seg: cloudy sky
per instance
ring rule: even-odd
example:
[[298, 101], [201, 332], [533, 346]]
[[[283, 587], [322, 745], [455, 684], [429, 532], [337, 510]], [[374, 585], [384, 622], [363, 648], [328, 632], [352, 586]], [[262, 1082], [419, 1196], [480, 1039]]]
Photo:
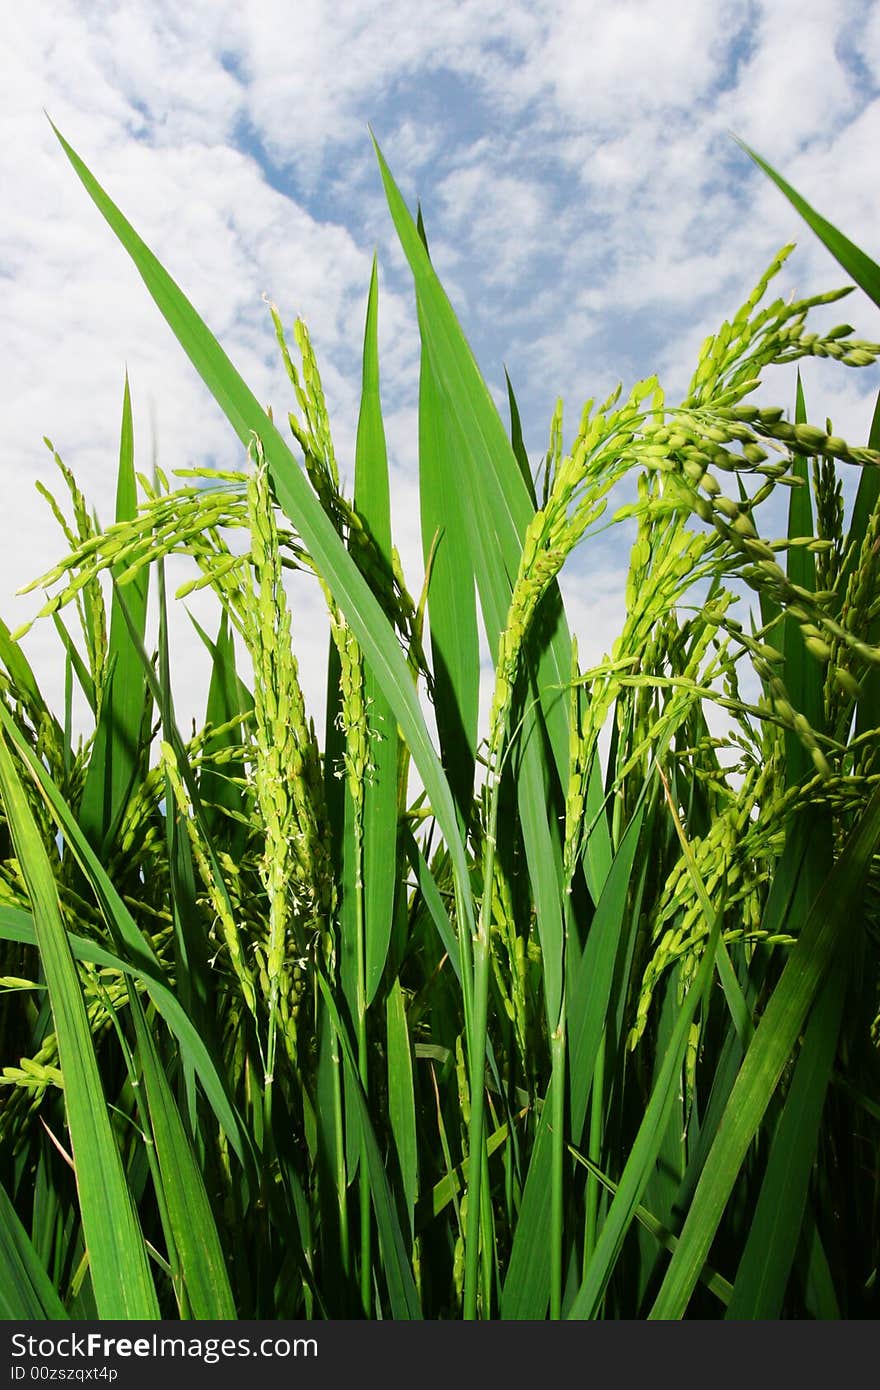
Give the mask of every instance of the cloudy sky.
[[[880, 5], [874, 0], [678, 0], [438, 0], [417, 7], [411, 0], [189, 0], [53, 0], [52, 4], [6, 6], [0, 55], [0, 381], [2, 390], [0, 612], [13, 629], [35, 608], [13, 591], [57, 560], [64, 543], [33, 483], [56, 481], [44, 434], [71, 465], [102, 520], [111, 518], [123, 375], [127, 365], [133, 394], [138, 467], [239, 466], [240, 448], [66, 162], [42, 111], [47, 111], [205, 317], [259, 397], [282, 414], [291, 406], [262, 294], [278, 302], [286, 325], [303, 315], [318, 351], [342, 473], [351, 478], [365, 299], [373, 250], [381, 263], [380, 348], [397, 539], [413, 591], [422, 582], [417, 515], [417, 335], [410, 287], [385, 206], [368, 132], [371, 125], [408, 200], [421, 200], [435, 263], [500, 406], [505, 364], [518, 392], [529, 450], [537, 462], [557, 395], [573, 428], [585, 399], [657, 370], [670, 396], [685, 385], [704, 334], [735, 310], [781, 243], [798, 240], [781, 286], [802, 293], [845, 283], [845, 276], [733, 141], [731, 131], [746, 140], [875, 258], [880, 254]], [[565, 583], [570, 615], [586, 655], [598, 657], [611, 641], [621, 610], [620, 554], [603, 546], [579, 556]], [[808, 363], [804, 377], [812, 416], [863, 443], [879, 374], [823, 371]], [[327, 640], [312, 593], [298, 593], [294, 624], [308, 690], [318, 712]], [[199, 717], [205, 672], [191, 629], [183, 616], [175, 628], [179, 714]], [[53, 699], [63, 679], [52, 625], [43, 623], [25, 646]], [[880, 315], [859, 293], [844, 311], [861, 336], [880, 337]], [[791, 380], [776, 380], [780, 405], [791, 400]], [[214, 625], [209, 603], [192, 609]]]

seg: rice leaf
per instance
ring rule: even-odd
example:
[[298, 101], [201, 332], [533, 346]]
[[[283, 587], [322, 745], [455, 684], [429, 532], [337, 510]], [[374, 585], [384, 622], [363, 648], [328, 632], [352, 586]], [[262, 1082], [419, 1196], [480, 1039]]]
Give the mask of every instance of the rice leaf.
[[132, 989], [130, 999], [139, 1059], [142, 1067], [146, 1099], [164, 1200], [188, 1303], [194, 1318], [202, 1320], [234, 1320], [237, 1315], [217, 1228], [201, 1172], [169, 1085], [139, 999]]
[[386, 1278], [393, 1318], [406, 1320], [420, 1319], [422, 1315], [417, 1292], [383, 1162], [370, 1117], [368, 1105], [359, 1079], [357, 1062], [330, 988], [323, 975], [319, 973], [318, 982], [330, 1019], [341, 1047], [348, 1081], [358, 1110], [369, 1171], [370, 1191], [377, 1224], [384, 1273]]
[[741, 140], [737, 140], [741, 147], [777, 186], [844, 269], [876, 304], [880, 307], [880, 267], [831, 223], [811, 207], [782, 176], [775, 171], [765, 160]]
[[[681, 1074], [690, 1028], [698, 1007], [703, 1003], [713, 976], [717, 943], [720, 936], [722, 916], [719, 912], [712, 927], [699, 970], [677, 1016], [647, 1107], [618, 1182], [617, 1192], [611, 1204], [569, 1315], [572, 1319], [593, 1317], [600, 1303], [660, 1150], [671, 1111], [679, 1090]], [[700, 1262], [697, 1278], [706, 1260]]]
[[242, 724], [234, 724], [235, 719], [251, 713], [254, 701], [246, 691], [236, 671], [235, 650], [227, 613], [223, 610], [215, 642], [211, 640], [190, 613], [190, 618], [211, 655], [212, 661], [205, 720], [207, 726], [223, 731], [211, 734], [205, 741], [199, 780], [199, 792], [209, 833], [213, 836], [224, 826], [227, 831], [230, 855], [237, 859], [243, 850], [246, 836], [244, 791], [225, 765], [225, 770], [219, 770], [213, 763], [222, 755], [240, 750], [243, 745]]
[[[429, 579], [427, 596], [430, 628], [435, 715], [444, 764], [464, 828], [471, 814], [477, 739], [479, 680], [479, 641], [477, 628], [475, 578], [463, 530], [459, 496], [449, 455], [451, 442], [443, 428], [442, 407], [429, 358], [422, 344], [420, 356], [419, 401], [419, 457], [420, 513], [423, 557]], [[429, 260], [430, 251], [420, 203], [417, 207], [416, 230]]]
[[[81, 942], [77, 948], [80, 958], [114, 965], [143, 979], [157, 1008], [166, 1020], [192, 1063], [218, 1120], [241, 1163], [247, 1163], [247, 1140], [229, 1096], [227, 1086], [201, 1036], [164, 979], [156, 957], [88, 843], [71, 812], [43, 766], [17, 729], [4, 705], [0, 701], [0, 720], [6, 737], [13, 746], [33, 779], [96, 897], [109, 929], [127, 955], [125, 960], [112, 957], [90, 956], [86, 951], [101, 949], [88, 942]], [[0, 920], [9, 931], [9, 913], [5, 908]]]
[[533, 507], [537, 509], [538, 504], [529, 462], [523, 437], [521, 419], [512, 384], [508, 373], [505, 367], [505, 380], [507, 388], [510, 419], [510, 442]]
[[[409, 670], [392, 629], [282, 437], [195, 310], [54, 125], [53, 129], [81, 182], [133, 260], [156, 304], [246, 448], [256, 435], [261, 441], [278, 502], [293, 522], [346, 617], [393, 708], [450, 849], [459, 886], [467, 881], [467, 866], [457, 825], [453, 798], [430, 739]], [[460, 890], [460, 907], [466, 927], [473, 930], [473, 914], [469, 896]]]
[[544, 1320], [550, 1303], [551, 1254], [548, 1236], [551, 1218], [553, 1139], [551, 1123], [555, 1077], [547, 1088], [537, 1125], [501, 1297], [500, 1318], [515, 1320]]
[[683, 1315], [743, 1161], [827, 971], [851, 931], [859, 929], [859, 907], [865, 875], [880, 836], [880, 788], [874, 792], [838, 860], [819, 892], [753, 1037], [688, 1212], [678, 1245], [649, 1317], [673, 1319]]
[[[378, 147], [374, 142], [389, 208], [415, 283], [421, 340], [429, 361], [438, 414], [450, 457], [458, 459], [446, 490], [458, 490], [472, 568], [476, 576], [487, 637], [494, 654], [506, 623], [525, 532], [534, 508], [500, 418], [450, 304], [433, 269], [415, 225]], [[559, 785], [551, 780], [541, 723], [545, 726], [557, 776], [568, 776], [568, 734], [565, 701], [561, 696], [570, 674], [570, 643], [555, 584], [545, 598], [534, 644], [535, 686], [542, 714], [528, 698], [523, 716], [517, 790], [528, 864], [535, 900], [544, 961], [548, 1024], [555, 1028], [562, 1000], [562, 918], [559, 901], [557, 864], [562, 860], [556, 842]]]
[[388, 1104], [390, 1125], [394, 1140], [411, 1237], [415, 1236], [414, 1216], [418, 1189], [418, 1163], [416, 1125], [416, 1111], [411, 1048], [403, 991], [399, 980], [395, 980], [389, 992], [386, 1005]]
[[64, 1086], [65, 1102], [90, 1273], [101, 1318], [159, 1318], [159, 1310], [146, 1250], [110, 1121], [77, 971], [68, 944], [51, 866], [4, 736], [0, 732], [0, 789], [19, 861], [31, 901], [38, 946], [48, 986]]
[[96, 690], [94, 681], [59, 613], [52, 614], [53, 623], [65, 649], [66, 657], [70, 667], [71, 673], [75, 673], [81, 689], [93, 714], [97, 715], [98, 711]]
[[[397, 844], [397, 726], [394, 713], [368, 661], [364, 673], [364, 695], [368, 731], [370, 768], [364, 784], [363, 847], [366, 1005], [372, 1003], [380, 983], [390, 943], [396, 882]], [[379, 388], [378, 331], [378, 270], [375, 256], [372, 268], [364, 336], [362, 390], [356, 442], [354, 501], [357, 509], [390, 577], [392, 570], [392, 545], [388, 464]]]
[[815, 1157], [820, 1122], [838, 1040], [848, 977], [842, 960], [838, 960], [824, 985], [809, 1019], [792, 1080], [775, 1133], [766, 1170], [737, 1274], [726, 1317], [738, 1320], [773, 1320], [779, 1317], [802, 1226], [810, 1176]]
[[433, 922], [456, 977], [461, 981], [461, 968], [459, 948], [454, 929], [435, 879], [411, 831], [405, 826], [402, 832], [403, 847], [415, 877], [425, 905]]
[[[416, 1225], [418, 1230], [422, 1231], [451, 1204], [455, 1204], [458, 1195], [464, 1187], [467, 1165], [463, 1163], [454, 1168], [449, 1163], [447, 1174], [437, 1182], [431, 1190], [424, 1193], [420, 1199], [416, 1212]], [[511, 1130], [510, 1122], [505, 1121], [487, 1136], [486, 1152], [488, 1159], [508, 1141]]]
[[67, 1320], [68, 1314], [16, 1212], [4, 1186], [0, 1182], [0, 1319], [9, 1321], [52, 1320]]
[[644, 806], [642, 802], [632, 818], [623, 836], [607, 876], [588, 934], [584, 952], [569, 966], [567, 990], [568, 1042], [570, 1077], [570, 1109], [572, 1142], [576, 1145], [580, 1142], [598, 1049], [607, 1024], [607, 1015], [615, 968], [628, 907], [628, 890], [643, 822]]
[[453, 438], [445, 427], [441, 395], [425, 345], [421, 348], [419, 390], [419, 487], [422, 547], [426, 567], [430, 561], [428, 608], [436, 722], [443, 759], [463, 825], [471, 813], [476, 757], [479, 681], [479, 657], [474, 570], [456, 477], [457, 457]]
[[[140, 758], [145, 694], [137, 653], [134, 648], [115, 592], [111, 608], [107, 658], [107, 677], [103, 691], [98, 722], [79, 809], [80, 824], [94, 847], [100, 850], [111, 838], [127, 801], [135, 787]], [[132, 410], [127, 372], [124, 387], [115, 517], [117, 523], [129, 521], [136, 515], [137, 507]], [[147, 612], [148, 568], [144, 568], [126, 585], [126, 600], [133, 623], [143, 639]], [[112, 577], [118, 578], [121, 567], [117, 565]]]
[[[679, 1242], [673, 1232], [658, 1219], [654, 1213], [640, 1203], [635, 1209], [635, 1218], [643, 1228], [659, 1244], [672, 1253]], [[729, 1304], [733, 1289], [729, 1281], [707, 1265], [701, 1272], [701, 1280], [725, 1307]], [[576, 1161], [588, 1169], [612, 1196], [617, 1192], [618, 1186], [595, 1164], [587, 1157], [572, 1149]]]

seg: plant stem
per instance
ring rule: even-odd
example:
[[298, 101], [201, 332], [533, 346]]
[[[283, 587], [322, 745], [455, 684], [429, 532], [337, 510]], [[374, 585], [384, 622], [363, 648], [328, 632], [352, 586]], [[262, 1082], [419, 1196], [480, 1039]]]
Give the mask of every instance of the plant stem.
[[[358, 1039], [358, 1069], [365, 1096], [369, 1095], [366, 1010], [366, 957], [363, 864], [363, 836], [358, 816], [356, 835], [356, 879], [355, 888], [356, 910], [357, 966], [356, 998]], [[371, 1202], [366, 1145], [362, 1136], [360, 1149], [359, 1178], [360, 1248], [360, 1289], [364, 1315], [370, 1317], [371, 1285]]]
[[473, 1006], [470, 1037], [470, 1085], [469, 1164], [463, 1314], [465, 1320], [474, 1320], [477, 1315], [479, 1264], [480, 1206], [482, 1180], [482, 1153], [484, 1141], [484, 1087], [488, 1009], [489, 947], [500, 780], [496, 770], [498, 760], [492, 759], [488, 789], [489, 803], [489, 824], [486, 840], [482, 898], [476, 936], [473, 943]]
[[551, 1040], [552, 1075], [551, 1084], [552, 1097], [551, 1240], [551, 1283], [550, 1316], [554, 1321], [562, 1317], [562, 1276], [565, 1126], [565, 1031], [564, 1020], [565, 1006], [563, 1001], [560, 1018]]
[[336, 1179], [340, 1234], [340, 1259], [343, 1272], [347, 1279], [350, 1272], [350, 1254], [347, 1201], [347, 1190], [341, 1074], [341, 1062], [338, 1038], [332, 1029], [330, 1046], [333, 1071], [333, 1092], [334, 1130], [336, 1154]]
[[[604, 1031], [597, 1052], [592, 1084], [588, 1156], [592, 1163], [601, 1166], [604, 1096], [604, 1082], [606, 1047], [606, 1036]], [[583, 1264], [584, 1275], [596, 1246], [600, 1187], [593, 1171], [588, 1170], [585, 1198], [585, 1226]]]

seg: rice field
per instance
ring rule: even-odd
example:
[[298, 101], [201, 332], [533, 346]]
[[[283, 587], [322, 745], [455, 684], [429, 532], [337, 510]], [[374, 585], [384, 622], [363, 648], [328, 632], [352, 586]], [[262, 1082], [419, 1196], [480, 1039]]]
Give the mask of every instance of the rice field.
[[[65, 552], [40, 587], [67, 680], [64, 709], [49, 708], [16, 634], [0, 621], [0, 1310], [5, 1319], [844, 1319], [876, 1317], [880, 1210], [880, 604], [880, 410], [866, 442], [840, 439], [812, 399], [757, 404], [768, 368], [822, 357], [858, 371], [880, 355], [850, 324], [815, 329], [812, 313], [848, 291], [786, 301], [773, 295], [787, 246], [702, 349], [685, 399], [670, 402], [654, 377], [584, 407], [569, 448], [558, 409], [543, 460], [527, 457], [513, 389], [502, 421], [431, 263], [427, 237], [376, 150], [388, 207], [413, 278], [421, 340], [418, 446], [424, 589], [410, 593], [393, 541], [378, 358], [378, 268], [368, 288], [353, 493], [346, 497], [309, 330], [270, 314], [291, 389], [288, 421], [267, 414], [190, 303], [61, 135], [68, 160], [239, 438], [239, 470], [147, 474], [135, 454], [128, 382], [122, 403], [115, 517], [99, 524], [62, 457], [52, 506]], [[557, 584], [566, 562], [611, 527], [629, 553], [625, 620], [609, 654], [584, 670]], [[197, 586], [216, 599], [204, 725], [188, 737], [176, 723], [167, 612]], [[305, 709], [286, 574], [314, 575], [326, 600], [327, 708], [318, 722]], [[880, 305], [880, 268], [763, 166], [864, 292]], [[478, 721], [481, 626], [495, 667], [488, 730]], [[164, 562], [186, 555], [192, 577], [175, 596], [165, 591]], [[74, 689], [89, 707], [93, 733], [74, 738]], [[843, 505], [842, 471], [858, 473], [853, 505]], [[156, 650], [146, 647], [148, 608], [159, 616]], [[783, 498], [786, 532], [767, 530]]]

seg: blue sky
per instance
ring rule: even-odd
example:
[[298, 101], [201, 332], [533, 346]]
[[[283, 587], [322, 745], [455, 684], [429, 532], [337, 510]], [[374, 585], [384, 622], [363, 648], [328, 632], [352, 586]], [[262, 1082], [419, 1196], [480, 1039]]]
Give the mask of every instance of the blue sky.
[[[365, 295], [374, 248], [381, 264], [380, 345], [396, 534], [412, 590], [421, 583], [416, 446], [417, 334], [409, 286], [384, 203], [368, 132], [371, 124], [408, 200], [421, 199], [435, 263], [500, 406], [505, 363], [518, 393], [529, 451], [537, 463], [557, 395], [573, 427], [585, 399], [657, 370], [671, 398], [685, 385], [703, 336], [736, 309], [781, 243], [798, 240], [780, 288], [801, 293], [845, 283], [845, 276], [735, 145], [731, 130], [751, 143], [812, 201], [877, 258], [880, 220], [880, 6], [873, 0], [773, 0], [767, 3], [630, 0], [440, 0], [424, 8], [400, 1], [323, 3], [127, 0], [125, 4], [56, 2], [9, 9], [0, 59], [0, 261], [4, 514], [0, 567], [0, 613], [13, 628], [34, 610], [13, 591], [55, 561], [64, 545], [32, 483], [55, 480], [41, 436], [50, 435], [102, 517], [110, 519], [123, 371], [131, 375], [139, 466], [149, 470], [154, 444], [165, 470], [207, 461], [238, 465], [239, 448], [63, 159], [41, 110], [45, 108], [193, 300], [259, 396], [282, 413], [290, 406], [262, 294], [277, 301], [286, 324], [305, 316], [318, 351], [342, 470], [351, 473]], [[622, 606], [621, 550], [605, 542], [577, 557], [564, 582], [584, 657], [598, 658], [611, 643]], [[807, 400], [845, 436], [864, 440], [879, 376], [807, 365]], [[325, 638], [318, 599], [310, 590], [299, 595], [294, 619], [307, 687], [317, 710], [323, 678]], [[204, 674], [184, 616], [175, 626], [181, 714], [199, 716]], [[57, 699], [62, 679], [50, 624], [26, 639], [37, 672]], [[863, 337], [880, 337], [878, 312], [859, 294], [844, 311]], [[781, 405], [792, 399], [789, 378], [772, 383]], [[209, 600], [193, 611], [213, 623]]]

